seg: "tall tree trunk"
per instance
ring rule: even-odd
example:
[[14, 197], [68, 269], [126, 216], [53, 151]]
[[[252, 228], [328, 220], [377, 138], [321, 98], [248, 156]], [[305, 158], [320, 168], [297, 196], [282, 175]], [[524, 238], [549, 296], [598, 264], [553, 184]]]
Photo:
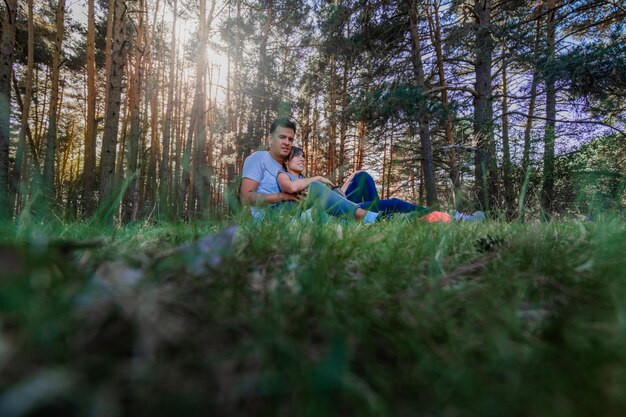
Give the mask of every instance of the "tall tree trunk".
[[[338, 183], [345, 176], [345, 172], [348, 168], [346, 147], [348, 127], [348, 122], [349, 122], [347, 105], [348, 93], [348, 81], [350, 76], [348, 59], [345, 59], [343, 66], [341, 97], [341, 108], [342, 108], [340, 121], [339, 138], [339, 167], [337, 179]], [[350, 28], [348, 24], [348, 37], [350, 34]]]
[[473, 11], [476, 17], [475, 32], [476, 51], [475, 62], [475, 70], [476, 78], [475, 87], [476, 95], [474, 99], [474, 132], [477, 150], [475, 154], [475, 182], [478, 204], [484, 209], [488, 210], [498, 202], [497, 171], [493, 125], [492, 90], [492, 76], [491, 72], [493, 51], [494, 47], [490, 31], [491, 21], [491, 0], [475, 0]]
[[327, 159], [327, 169], [326, 173], [331, 180], [335, 180], [337, 164], [336, 142], [337, 122], [337, 73], [336, 56], [332, 54], [328, 57], [329, 61], [329, 74], [330, 78], [328, 92], [328, 98], [326, 119], [328, 120], [327, 129], [328, 150]]
[[[100, 206], [111, 204], [114, 193], [116, 155], [119, 126], [122, 85], [125, 57], [125, 32], [126, 4], [125, 0], [114, 0], [114, 8], [109, 13], [109, 19], [113, 19], [111, 46], [110, 68], [106, 70], [108, 75], [106, 82], [108, 90], [101, 156], [100, 183]], [[102, 220], [106, 222], [111, 220], [109, 213]]]
[[449, 166], [449, 175], [453, 185], [455, 194], [460, 190], [461, 184], [460, 171], [458, 163], [457, 151], [453, 134], [452, 117], [448, 95], [446, 75], [444, 69], [444, 62], [441, 33], [441, 27], [439, 17], [439, 0], [434, 0], [432, 14], [427, 7], [428, 13], [429, 25], [431, 29], [431, 33], [432, 43], [435, 49], [437, 70], [439, 82], [439, 85], [442, 89], [441, 95], [442, 106], [445, 113], [444, 120], [444, 131], [447, 145], [449, 146], [449, 156], [448, 160]]
[[[26, 113], [25, 109], [28, 110], [22, 100], [20, 91], [17, 79], [14, 72], [13, 77], [13, 87], [19, 111], [22, 115], [22, 124], [20, 127], [20, 134], [24, 133], [27, 143], [23, 146], [29, 148], [31, 156], [33, 160], [33, 165], [31, 168], [34, 172], [36, 178], [41, 178], [41, 168], [40, 159], [37, 150], [37, 146], [34, 140], [33, 134], [28, 123], [28, 118], [24, 121]], [[27, 158], [24, 156], [24, 160], [21, 164], [21, 170], [22, 180], [27, 176]], [[25, 150], [20, 151], [19, 146], [17, 150], [24, 154]], [[29, 92], [32, 99], [32, 84], [31, 87], [31, 92]], [[17, 175], [14, 171], [14, 176]]]
[[514, 209], [514, 201], [513, 178], [511, 159], [510, 153], [509, 132], [508, 107], [508, 100], [507, 96], [508, 92], [507, 67], [506, 52], [503, 47], [502, 70], [502, 116], [501, 120], [502, 126], [502, 142], [503, 162], [502, 166], [503, 170], [504, 199], [507, 218], [511, 219], [513, 217]]
[[83, 187], [83, 206], [85, 215], [90, 216], [95, 209], [96, 167], [96, 135], [97, 131], [96, 114], [97, 78], [95, 56], [95, 0], [88, 0], [88, 13], [87, 18], [88, 22], [87, 41], [87, 114], [86, 125], [84, 133], [84, 163], [82, 179]]
[[5, 12], [3, 18], [2, 37], [0, 45], [0, 220], [12, 217], [12, 207], [8, 207], [11, 199], [8, 198], [9, 184], [9, 145], [10, 129], [11, 107], [11, 85], [13, 74], [13, 67], [15, 52], [16, 19], [17, 11], [17, 0], [5, 0]]
[[124, 222], [129, 222], [135, 220], [136, 215], [139, 202], [139, 186], [141, 179], [137, 172], [138, 164], [139, 139], [142, 134], [140, 112], [141, 101], [143, 96], [144, 82], [144, 60], [145, 52], [144, 48], [145, 34], [145, 4], [143, 0], [140, 2], [136, 25], [137, 29], [137, 41], [134, 56], [134, 65], [130, 77], [128, 97], [128, 105], [130, 124], [130, 130], [128, 135], [127, 158], [127, 177], [135, 176], [129, 182], [124, 198], [123, 207], [124, 205], [123, 216]]
[[[184, 139], [185, 141], [184, 126], [186, 119], [184, 110], [185, 106], [181, 103], [187, 103], [187, 89], [183, 95], [182, 82], [178, 82], [177, 85], [175, 102], [178, 104], [175, 108], [174, 123], [175, 128], [174, 135], [174, 143], [175, 147], [174, 154], [174, 169], [173, 182], [174, 186], [172, 188], [171, 199], [174, 203], [175, 207], [175, 217], [180, 218], [183, 214], [184, 191], [183, 193], [184, 184], [181, 180], [181, 175], [183, 164], [182, 157], [184, 150]], [[177, 66], [176, 75], [179, 80], [183, 78], [178, 64]]]
[[[539, 73], [535, 65], [533, 69], [530, 93], [530, 99], [524, 133], [524, 140], [522, 162], [522, 177], [525, 176], [529, 168], [530, 162], [531, 143], [532, 139], [531, 137], [537, 94], [537, 89], [539, 82]], [[541, 35], [541, 23], [538, 19], [536, 28], [534, 63], [538, 60], [540, 48], [539, 44]]]
[[[48, 86], [50, 79], [48, 70], [44, 70], [44, 77], [43, 90], [38, 87], [36, 90], [38, 94], [40, 90], [44, 93], [42, 99], [37, 95], [35, 98], [37, 102], [41, 101], [40, 111], [38, 111], [39, 106], [35, 106], [35, 118], [34, 122], [35, 128], [35, 139], [37, 154], [42, 155], [45, 150], [45, 142], [43, 136], [45, 120], [45, 115], [47, 111], [48, 101], [48, 94], [44, 94], [48, 90]], [[38, 67], [35, 67], [35, 80], [39, 80], [40, 74]]]
[[252, 99], [251, 112], [255, 117], [251, 117], [248, 123], [247, 134], [248, 138], [244, 146], [244, 156], [250, 154], [252, 150], [258, 148], [262, 141], [268, 127], [263, 124], [264, 116], [268, 110], [268, 106], [267, 75], [269, 71], [269, 66], [270, 58], [267, 51], [270, 33], [272, 27], [274, 23], [274, 0], [264, 0], [262, 8], [264, 12], [263, 18], [264, 20], [259, 43], [259, 50], [258, 54], [259, 58], [258, 71], [256, 77], [256, 85]]
[[357, 154], [356, 159], [355, 170], [361, 170], [363, 167], [364, 161], [366, 138], [367, 126], [366, 121], [362, 120], [357, 123]]
[[[426, 196], [426, 201], [428, 206], [438, 206], [438, 200], [434, 170], [431, 136], [428, 120], [428, 111], [425, 97], [422, 97], [418, 105], [418, 115], [419, 134], [422, 151], [422, 157]], [[410, 2], [409, 19], [409, 26], [412, 43], [412, 61], [416, 86], [422, 91], [426, 91], [426, 85], [424, 71], [421, 54], [422, 52], [419, 32], [418, 27], [419, 18], [417, 12], [417, 3], [413, 0]]]
[[518, 200], [518, 219], [524, 222], [525, 214], [525, 202], [527, 190], [527, 185], [530, 179], [530, 157], [532, 141], [531, 136], [537, 97], [537, 91], [540, 75], [537, 69], [536, 64], [539, 58], [541, 33], [541, 19], [537, 19], [537, 23], [535, 39], [534, 66], [533, 66], [529, 105], [527, 113], [527, 119], [525, 124], [522, 161], [521, 166], [521, 172], [519, 176], [521, 181], [521, 185]]
[[[154, 61], [152, 47], [158, 28], [156, 21], [158, 17], [160, 6], [160, 1], [156, 0], [153, 5], [154, 9], [152, 24], [152, 31], [147, 35], [146, 44], [146, 70], [148, 75], [146, 89], [146, 104], [150, 104], [150, 119], [146, 121], [146, 125], [150, 127], [150, 150], [146, 176], [146, 192], [144, 195], [145, 206], [150, 211], [146, 214], [151, 214], [156, 209], [157, 197], [157, 181], [158, 165], [160, 150], [158, 121], [159, 111], [159, 88], [160, 82], [159, 77], [162, 72], [160, 66], [161, 60]], [[146, 110], [146, 117], [149, 115]]]
[[206, 75], [207, 67], [206, 44], [207, 37], [206, 12], [206, 0], [199, 0], [199, 14], [198, 45], [196, 59], [196, 74], [194, 100], [192, 109], [193, 127], [193, 133], [194, 141], [192, 142], [193, 148], [191, 183], [191, 190], [188, 208], [192, 217], [196, 217], [205, 207], [204, 202], [206, 194], [204, 176], [204, 168], [206, 136]]
[[46, 146], [44, 162], [43, 179], [43, 183], [44, 197], [52, 201], [54, 198], [54, 185], [55, 163], [57, 143], [57, 131], [59, 103], [60, 71], [62, 47], [64, 31], [65, 7], [65, 0], [59, 0], [57, 5], [55, 21], [56, 27], [54, 47], [52, 57], [50, 99], [50, 103], [48, 111], [48, 123], [46, 139]]
[[[174, 109], [174, 90], [176, 78], [176, 73], [177, 51], [176, 47], [177, 43], [176, 31], [177, 19], [177, 0], [173, 0], [172, 7], [173, 20], [172, 22], [170, 51], [171, 51], [169, 71], [169, 79], [167, 87], [167, 98], [165, 118], [163, 125], [163, 151], [159, 173], [159, 203], [161, 208], [164, 212], [167, 219], [172, 217], [171, 209], [168, 204], [171, 176], [170, 161], [169, 157], [172, 132], [172, 120]], [[228, 88], [228, 94], [231, 94]]]
[[381, 190], [381, 199], [385, 199], [388, 198], [386, 187], [387, 165], [387, 137], [385, 134], [383, 149], [383, 160], [382, 167]]
[[75, 121], [72, 119], [70, 122], [69, 130], [67, 134], [68, 143], [62, 157], [61, 162], [61, 168], [59, 174], [59, 196], [62, 196], [62, 184], [65, 177], [69, 159], [69, 155], [72, 149], [75, 137]]
[[555, 57], [556, 10], [557, 0], [547, 0], [547, 20], [546, 29], [547, 39], [548, 69], [545, 75], [546, 85], [546, 119], [544, 139], [544, 165], [542, 182], [541, 201], [541, 206], [546, 217], [549, 217], [552, 211], [552, 202], [554, 187], [555, 142], [556, 108], [556, 93], [555, 78], [553, 74], [553, 64]]

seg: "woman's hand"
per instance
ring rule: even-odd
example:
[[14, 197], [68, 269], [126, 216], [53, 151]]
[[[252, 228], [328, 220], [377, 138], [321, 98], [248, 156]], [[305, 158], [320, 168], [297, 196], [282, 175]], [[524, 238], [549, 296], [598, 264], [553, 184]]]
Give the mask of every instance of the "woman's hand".
[[301, 201], [302, 197], [301, 193], [292, 194], [286, 193], [281, 192], [280, 194], [279, 192], [280, 200], [283, 201], [290, 201], [299, 202]]
[[320, 182], [326, 185], [332, 187], [330, 188], [335, 187], [334, 183], [328, 179], [324, 177], [320, 176], [316, 176], [315, 179]]

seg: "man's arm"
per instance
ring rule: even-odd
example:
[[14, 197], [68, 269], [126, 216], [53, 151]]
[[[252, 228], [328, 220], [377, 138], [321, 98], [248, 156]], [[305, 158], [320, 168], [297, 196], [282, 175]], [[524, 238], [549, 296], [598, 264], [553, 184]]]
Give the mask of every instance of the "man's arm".
[[241, 202], [245, 205], [263, 205], [272, 204], [284, 201], [299, 201], [299, 196], [283, 193], [284, 192], [268, 194], [256, 192], [259, 185], [257, 181], [244, 177], [241, 184], [240, 193]]

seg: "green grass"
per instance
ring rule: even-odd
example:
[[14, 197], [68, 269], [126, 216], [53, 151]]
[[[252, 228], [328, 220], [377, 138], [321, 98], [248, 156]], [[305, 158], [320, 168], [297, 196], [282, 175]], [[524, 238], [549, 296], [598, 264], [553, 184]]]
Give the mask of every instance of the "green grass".
[[[4, 271], [0, 286], [0, 415], [85, 415], [164, 416], [168, 415], [407, 416], [622, 416], [626, 411], [626, 225], [620, 220], [534, 224], [499, 223], [434, 225], [396, 220], [370, 226], [334, 223], [317, 226], [283, 219], [280, 223], [240, 224], [233, 244], [218, 253], [196, 246], [177, 252], [182, 243], [222, 230], [226, 225], [214, 223], [138, 225], [107, 229], [78, 224], [1, 225], [0, 269]], [[69, 242], [91, 241], [92, 248], [75, 248]]]

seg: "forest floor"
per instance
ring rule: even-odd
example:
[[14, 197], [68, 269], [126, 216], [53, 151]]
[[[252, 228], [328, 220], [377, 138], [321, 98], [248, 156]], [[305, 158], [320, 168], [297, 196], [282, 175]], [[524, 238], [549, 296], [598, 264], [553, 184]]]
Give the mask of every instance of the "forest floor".
[[378, 416], [623, 416], [626, 412], [626, 224], [622, 221], [529, 223], [431, 224], [396, 219], [370, 226], [335, 223], [317, 225], [283, 219], [283, 223], [211, 223], [139, 225], [105, 229], [85, 224], [7, 225], [0, 227], [0, 416], [181, 416], [185, 415]]

